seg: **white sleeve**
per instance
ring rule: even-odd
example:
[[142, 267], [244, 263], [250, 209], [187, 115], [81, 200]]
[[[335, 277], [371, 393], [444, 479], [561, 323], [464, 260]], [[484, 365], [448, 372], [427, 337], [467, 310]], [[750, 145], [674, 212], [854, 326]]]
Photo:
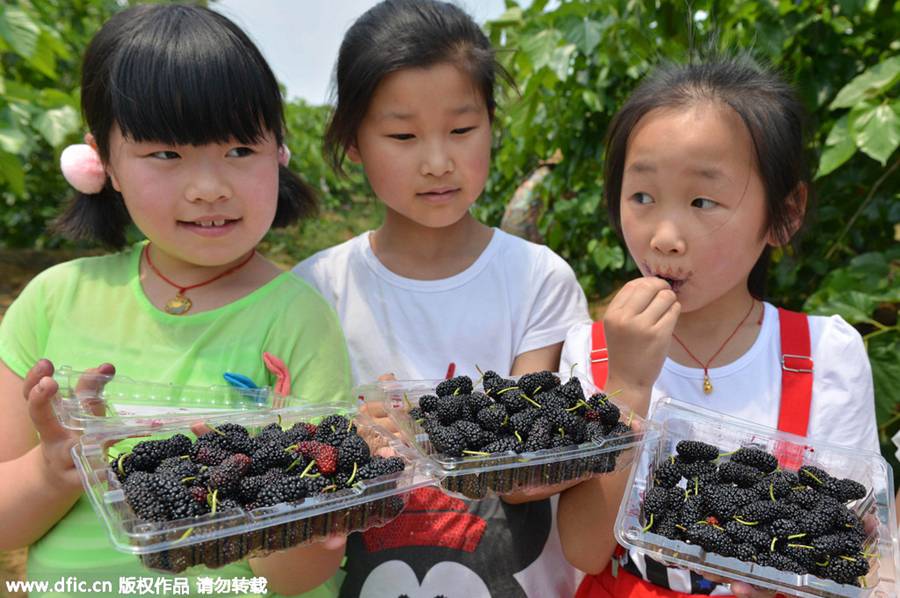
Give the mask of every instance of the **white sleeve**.
[[515, 355], [562, 342], [566, 337], [566, 333], [575, 323], [589, 319], [586, 298], [570, 266], [559, 256], [545, 247], [537, 261], [530, 277], [521, 284], [526, 285], [534, 285], [536, 292], [530, 306], [527, 324]]
[[323, 280], [320, 280], [319, 272], [320, 268], [317, 267], [321, 261], [321, 253], [307, 258], [296, 265], [292, 268], [292, 273], [304, 280], [313, 287], [333, 305], [333, 297], [328, 292]]
[[559, 370], [562, 373], [567, 375], [573, 367], [578, 376], [589, 381], [593, 384], [593, 374], [590, 365], [591, 335], [592, 322], [581, 322], [570, 328], [563, 345]]
[[858, 332], [838, 315], [827, 318], [821, 334], [812, 350], [815, 360], [813, 409], [817, 420], [810, 431], [811, 435], [821, 437], [831, 443], [872, 451], [880, 452], [876, 420], [873, 381], [870, 365], [862, 339]]

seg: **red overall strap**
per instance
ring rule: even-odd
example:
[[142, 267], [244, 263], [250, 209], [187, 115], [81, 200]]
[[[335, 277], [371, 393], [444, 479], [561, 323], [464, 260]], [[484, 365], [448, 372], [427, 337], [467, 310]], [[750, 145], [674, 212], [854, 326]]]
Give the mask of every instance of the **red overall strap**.
[[608, 354], [602, 321], [596, 321], [592, 323], [592, 338], [590, 356], [590, 366], [595, 386], [601, 389], [605, 387], [608, 375]]
[[[813, 368], [808, 320], [806, 314], [786, 310], [779, 307], [779, 316], [781, 344], [782, 387], [778, 426], [778, 430], [802, 436], [807, 436], [812, 396]], [[803, 446], [785, 445], [779, 448], [779, 457], [782, 467], [798, 467], [802, 464]]]

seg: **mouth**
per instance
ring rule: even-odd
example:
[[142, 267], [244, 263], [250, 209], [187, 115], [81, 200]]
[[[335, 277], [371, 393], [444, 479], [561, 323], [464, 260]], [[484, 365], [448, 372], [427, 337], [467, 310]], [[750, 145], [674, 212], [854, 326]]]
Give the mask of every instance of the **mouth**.
[[427, 190], [427, 191], [417, 193], [416, 195], [425, 199], [438, 200], [448, 199], [461, 189], [457, 187], [440, 187]]
[[675, 293], [677, 293], [686, 281], [682, 279], [677, 279], [664, 276], [660, 275], [655, 275], [656, 277], [661, 279], [667, 282]]
[[673, 273], [670, 269], [655, 269], [649, 266], [649, 264], [645, 264], [646, 271], [649, 271], [649, 275], [666, 281], [674, 292], [678, 293], [678, 292], [690, 278], [691, 274], [689, 271], [687, 275], [683, 275], [681, 269], [678, 269], [677, 273]]
[[221, 216], [215, 216], [211, 217], [205, 217], [192, 220], [179, 220], [177, 224], [201, 235], [215, 235], [224, 233], [233, 228], [242, 219], [238, 218], [229, 218]]

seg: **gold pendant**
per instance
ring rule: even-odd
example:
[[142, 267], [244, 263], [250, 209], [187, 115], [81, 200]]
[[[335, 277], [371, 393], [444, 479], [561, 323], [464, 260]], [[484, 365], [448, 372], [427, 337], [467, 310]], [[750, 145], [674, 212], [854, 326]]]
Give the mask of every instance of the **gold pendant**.
[[711, 381], [708, 375], [704, 375], [703, 390], [706, 395], [711, 394], [713, 390], [713, 385], [712, 387]]
[[179, 293], [173, 298], [167, 301], [164, 308], [164, 312], [174, 315], [184, 315], [192, 308], [192, 301], [185, 296]]

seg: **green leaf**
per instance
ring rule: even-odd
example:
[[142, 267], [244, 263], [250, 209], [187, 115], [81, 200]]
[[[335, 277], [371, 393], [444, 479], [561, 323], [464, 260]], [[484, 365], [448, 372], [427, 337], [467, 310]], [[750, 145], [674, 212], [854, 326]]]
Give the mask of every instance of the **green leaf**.
[[621, 268], [624, 264], [624, 254], [620, 246], [609, 247], [604, 239], [604, 241], [597, 243], [591, 252], [591, 257], [595, 264], [601, 271], [606, 270], [615, 270]]
[[489, 21], [489, 24], [493, 26], [498, 26], [521, 25], [523, 22], [523, 13], [520, 7], [515, 6], [508, 9], [498, 17]]
[[830, 173], [847, 161], [857, 150], [856, 144], [850, 133], [848, 123], [848, 114], [841, 116], [832, 128], [825, 143], [825, 149], [822, 154], [816, 175], [817, 179]]
[[562, 35], [558, 30], [552, 29], [548, 29], [532, 37], [525, 40], [522, 45], [522, 50], [530, 59], [535, 71], [543, 67], [548, 65], [553, 58], [553, 53], [562, 39]]
[[887, 161], [900, 142], [900, 116], [890, 105], [883, 104], [863, 111], [853, 120], [852, 131], [857, 147], [872, 158], [885, 165]]
[[0, 37], [4, 38], [17, 54], [27, 59], [34, 55], [40, 33], [40, 29], [25, 12], [15, 7], [6, 7], [0, 13]]
[[11, 154], [18, 154], [26, 143], [27, 139], [26, 135], [21, 130], [13, 128], [4, 128], [0, 130], [0, 149]]
[[45, 33], [41, 33], [33, 53], [28, 59], [29, 63], [49, 78], [53, 80], [59, 79], [56, 70], [56, 57], [50, 44], [50, 37]]
[[566, 31], [566, 39], [575, 44], [578, 49], [585, 55], [590, 55], [598, 45], [602, 37], [603, 31], [603, 26], [598, 22], [585, 17], [584, 19], [574, 22]]
[[79, 115], [71, 106], [64, 106], [64, 107], [48, 110], [39, 116], [34, 122], [35, 127], [52, 147], [59, 147], [68, 135], [78, 130], [80, 122]]
[[853, 107], [861, 101], [891, 87], [900, 79], [900, 56], [894, 56], [872, 67], [853, 79], [841, 89], [831, 104], [830, 109]]
[[25, 177], [23, 167], [18, 157], [12, 154], [0, 151], [0, 177], [7, 185], [12, 192], [17, 195], [23, 195], [25, 191]]
[[[876, 407], [879, 417], [879, 421], [883, 421], [896, 412], [897, 406], [900, 402], [900, 361], [896, 358], [900, 350], [900, 343], [896, 334], [887, 334], [869, 343], [868, 352], [871, 365], [875, 390]], [[893, 335], [893, 339], [884, 338]]]

